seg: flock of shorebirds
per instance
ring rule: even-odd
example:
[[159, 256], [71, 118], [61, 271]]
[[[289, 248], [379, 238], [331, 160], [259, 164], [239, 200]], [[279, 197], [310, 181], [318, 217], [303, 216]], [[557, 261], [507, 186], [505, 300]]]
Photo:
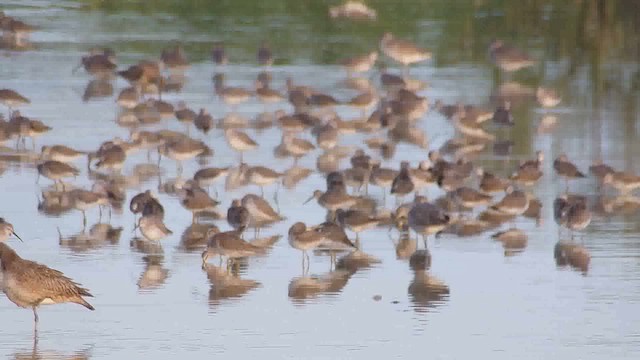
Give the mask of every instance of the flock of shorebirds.
[[[131, 84], [117, 95], [117, 125], [130, 129], [130, 139], [109, 139], [92, 151], [78, 150], [62, 144], [43, 147], [33, 160], [38, 175], [54, 181], [55, 187], [44, 191], [39, 210], [57, 214], [75, 209], [82, 212], [85, 227], [87, 210], [121, 208], [127, 197], [128, 184], [122, 170], [131, 152], [146, 151], [149, 160], [157, 153], [157, 161], [138, 166], [134, 170], [149, 177], [157, 175], [161, 157], [176, 161], [178, 178], [182, 179], [182, 163], [194, 159], [204, 162], [213, 156], [210, 133], [222, 132], [228, 146], [238, 153], [240, 164], [234, 167], [204, 167], [186, 180], [178, 181], [165, 191], [177, 196], [182, 206], [193, 214], [193, 224], [185, 235], [191, 247], [201, 246], [203, 267], [214, 257], [227, 258], [227, 270], [232, 272], [239, 259], [264, 254], [278, 238], [258, 239], [260, 229], [285, 219], [264, 196], [264, 187], [274, 186], [292, 188], [313, 172], [298, 165], [298, 160], [321, 148], [317, 169], [326, 176], [326, 188], [308, 195], [329, 213], [321, 224], [292, 223], [287, 234], [290, 246], [302, 252], [303, 273], [309, 270], [309, 251], [321, 249], [332, 254], [344, 251], [360, 251], [360, 233], [381, 226], [399, 230], [408, 239], [412, 231], [423, 238], [425, 250], [412, 249], [406, 256], [414, 263], [428, 267], [427, 237], [435, 234], [476, 235], [512, 223], [519, 215], [539, 220], [542, 203], [529, 191], [544, 175], [541, 169], [546, 157], [539, 151], [533, 159], [519, 162], [508, 177], [488, 172], [468, 160], [497, 139], [491, 130], [514, 125], [509, 101], [502, 100], [491, 108], [473, 105], [435, 103], [434, 108], [451, 121], [457, 135], [438, 150], [427, 151], [426, 134], [418, 127], [429, 108], [428, 99], [418, 94], [425, 84], [409, 76], [409, 66], [429, 60], [432, 53], [413, 43], [386, 32], [379, 41], [379, 52], [403, 67], [402, 74], [383, 69], [375, 82], [365, 75], [379, 62], [377, 50], [341, 61], [346, 73], [345, 85], [357, 93], [347, 101], [287, 79], [285, 92], [275, 88], [269, 70], [275, 58], [266, 42], [259, 47], [256, 60], [262, 69], [252, 89], [226, 86], [224, 66], [229, 60], [223, 42], [215, 43], [211, 55], [218, 71], [213, 77], [215, 93], [230, 108], [225, 118], [216, 121], [206, 109], [192, 110], [183, 101], [173, 104], [163, 100], [162, 94], [181, 91], [189, 61], [181, 45], [166, 47], [158, 59], [143, 60], [124, 69], [119, 66], [113, 49], [94, 49], [81, 58], [79, 67], [84, 69], [97, 89], [108, 88], [116, 75]], [[90, 292], [60, 272], [22, 258], [4, 242], [0, 242], [0, 257], [4, 292], [15, 305], [32, 309], [37, 323], [37, 308], [44, 304], [71, 302], [93, 309], [83, 298], [91, 296]], [[571, 231], [571, 241], [560, 241], [556, 247], [556, 260], [586, 271], [590, 257], [585, 247], [573, 241], [573, 232], [585, 229], [591, 221], [592, 214], [585, 196], [568, 193], [569, 182], [587, 176], [562, 154], [552, 162], [556, 175], [566, 181], [567, 192], [553, 201], [554, 216], [557, 223]], [[15, 154], [28, 154], [26, 139], [30, 139], [35, 151], [35, 138], [47, 133], [52, 128], [15, 110], [31, 103], [27, 97], [11, 89], [0, 89], [0, 102], [10, 110], [8, 120], [0, 119], [0, 142], [15, 141]], [[173, 234], [164, 224], [164, 207], [149, 189], [130, 198], [130, 211], [140, 217], [135, 224], [147, 243], [156, 243]], [[293, 166], [283, 173], [266, 166], [252, 166], [243, 162], [243, 154], [260, 148], [248, 130], [278, 127], [282, 132], [281, 143], [272, 151], [276, 159], [293, 158]], [[524, 52], [497, 39], [488, 48], [490, 61], [506, 73], [534, 66], [536, 61]], [[624, 195], [640, 187], [640, 177], [597, 163], [589, 169], [600, 185], [614, 188]], [[418, 165], [402, 161], [398, 169], [383, 167], [383, 161], [394, 159], [396, 143], [410, 143], [426, 155]], [[260, 194], [247, 193], [243, 198], [233, 199], [225, 215], [210, 188], [223, 181], [226, 192], [252, 185], [260, 187]], [[332, 17], [375, 19], [375, 11], [358, 2], [350, 1], [329, 11]], [[526, 248], [527, 234], [514, 227], [492, 234], [510, 253]], [[32, 28], [2, 13], [0, 23], [5, 37], [23, 38]], [[553, 89], [540, 88], [529, 96], [545, 109], [558, 105], [562, 100]], [[66, 181], [84, 175], [73, 163], [88, 158], [87, 173], [94, 184], [89, 190], [76, 187]], [[242, 117], [237, 110], [253, 97], [264, 104], [264, 111], [251, 121]], [[358, 150], [341, 144], [341, 136], [353, 133], [370, 134]], [[1, 219], [0, 240], [16, 235], [11, 223]], [[172, 118], [184, 124], [184, 132], [165, 130], [162, 125]], [[348, 120], [342, 119], [335, 110], [346, 106], [361, 116]], [[382, 199], [370, 197], [369, 186], [382, 188]], [[231, 230], [222, 231], [212, 222], [225, 218]], [[201, 140], [191, 136], [193, 127], [204, 134]], [[247, 228], [255, 229], [255, 240], [248, 241]], [[427, 199], [429, 192], [445, 192], [441, 197]], [[340, 160], [348, 158], [350, 167], [340, 168]], [[290, 110], [272, 111], [279, 104]], [[356, 233], [353, 242], [346, 232]], [[396, 198], [387, 200], [387, 192]]]

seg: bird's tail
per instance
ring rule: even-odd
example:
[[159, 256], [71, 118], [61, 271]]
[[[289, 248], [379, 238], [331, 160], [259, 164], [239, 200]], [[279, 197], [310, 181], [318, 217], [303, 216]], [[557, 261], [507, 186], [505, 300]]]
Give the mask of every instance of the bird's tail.
[[72, 302], [79, 304], [83, 306], [92, 311], [96, 309], [95, 308], [81, 297], [77, 297], [79, 298], [73, 300]]

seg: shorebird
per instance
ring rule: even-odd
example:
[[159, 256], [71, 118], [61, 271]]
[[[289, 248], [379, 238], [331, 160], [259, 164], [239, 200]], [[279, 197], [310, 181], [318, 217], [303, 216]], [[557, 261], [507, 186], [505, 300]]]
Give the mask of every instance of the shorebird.
[[512, 180], [523, 185], [528, 186], [534, 185], [541, 177], [543, 175], [542, 170], [542, 163], [544, 160], [544, 153], [541, 151], [536, 151], [536, 159], [524, 161], [520, 164], [518, 169], [510, 176], [510, 180]]
[[356, 204], [358, 199], [348, 194], [344, 189], [340, 188], [333, 188], [323, 192], [319, 190], [315, 190], [310, 198], [305, 201], [304, 205], [314, 199], [316, 199], [319, 205], [323, 207], [332, 213], [339, 209], [348, 209]]
[[21, 140], [24, 147], [27, 137], [30, 137], [32, 141], [32, 147], [35, 151], [35, 138], [51, 130], [51, 128], [40, 121], [24, 116], [17, 110], [11, 113], [11, 116], [7, 126], [11, 133], [17, 136], [16, 148]]
[[175, 161], [176, 161], [178, 174], [182, 174], [182, 162], [196, 157], [202, 154], [206, 150], [202, 142], [194, 140], [190, 138], [181, 138], [178, 139], [167, 141], [164, 145], [160, 146], [159, 151], [164, 155]]
[[491, 206], [491, 209], [498, 211], [504, 214], [517, 216], [522, 214], [528, 209], [529, 203], [529, 199], [527, 195], [522, 191], [513, 189], [513, 186], [509, 186], [506, 190], [505, 196], [497, 203]]
[[605, 175], [603, 179], [603, 185], [608, 185], [616, 189], [621, 195], [626, 195], [639, 188], [640, 188], [640, 176], [627, 172], [617, 172], [617, 171]]
[[348, 19], [363, 20], [376, 20], [377, 16], [376, 10], [369, 7], [362, 2], [358, 1], [349, 0], [342, 4], [329, 7], [329, 16], [333, 19], [343, 17]]
[[13, 90], [9, 89], [0, 89], [0, 102], [8, 108], [9, 117], [11, 117], [14, 108], [24, 105], [30, 104], [30, 100], [17, 92]]
[[86, 152], [76, 150], [72, 148], [68, 147], [64, 145], [54, 145], [52, 146], [43, 146], [41, 149], [41, 158], [65, 163], [74, 161], [79, 158], [86, 155]]
[[519, 184], [526, 186], [531, 186], [535, 185], [542, 176], [543, 175], [542, 171], [534, 167], [523, 167], [514, 172], [509, 178], [511, 180]]
[[364, 212], [357, 210], [350, 210], [336, 209], [336, 220], [343, 228], [347, 228], [352, 231], [356, 233], [356, 242], [360, 241], [359, 240], [359, 233], [374, 227], [379, 224], [380, 220]]
[[211, 255], [216, 254], [222, 257], [227, 257], [227, 265], [234, 262], [235, 259], [258, 255], [264, 253], [264, 249], [246, 241], [241, 238], [240, 235], [244, 230], [244, 226], [237, 229], [230, 231], [211, 234], [208, 230], [207, 235], [208, 242], [207, 249], [202, 252], [202, 262], [204, 266]]
[[368, 91], [355, 96], [347, 102], [347, 105], [357, 108], [361, 110], [361, 116], [366, 119], [366, 114], [372, 107], [376, 106], [378, 102], [378, 98], [376, 94], [371, 91]]
[[161, 75], [161, 68], [159, 62], [155, 61], [142, 60], [136, 64], [132, 65], [125, 70], [119, 71], [116, 73], [134, 86], [139, 86], [143, 90], [147, 90], [147, 88], [153, 92], [158, 92], [158, 84], [160, 83]]
[[83, 216], [83, 226], [86, 227], [87, 220], [86, 219], [86, 211], [97, 206], [100, 207], [100, 214], [102, 214], [101, 207], [110, 205], [109, 204], [108, 196], [104, 187], [99, 183], [95, 183], [91, 190], [77, 189], [70, 190], [70, 194], [74, 208], [81, 211]]
[[[583, 230], [590, 224], [592, 216], [587, 206], [586, 201], [579, 199], [575, 201], [569, 201], [565, 195], [564, 199], [566, 204], [562, 210], [560, 215], [563, 215], [562, 225], [565, 225], [571, 232], [571, 241], [574, 237], [573, 232]], [[554, 210], [556, 205], [554, 201]]]
[[203, 190], [194, 183], [188, 181], [182, 190], [181, 196], [182, 198], [181, 203], [184, 208], [192, 212], [192, 223], [196, 223], [196, 218], [198, 213], [206, 211], [214, 211], [219, 202], [213, 199]]
[[101, 145], [97, 152], [88, 154], [89, 164], [95, 159], [99, 160], [95, 164], [96, 169], [103, 169], [118, 172], [121, 170], [126, 159], [126, 153], [123, 146], [124, 142], [119, 139], [114, 139], [116, 140], [106, 142]]
[[[137, 217], [137, 214], [142, 214], [142, 216], [149, 216], [153, 215], [162, 218], [164, 217], [164, 208], [157, 199], [151, 192], [150, 190], [147, 190], [138, 194], [137, 194], [131, 198], [129, 206], [130, 211]], [[134, 224], [136, 226], [139, 224], [136, 218]]]
[[240, 152], [240, 161], [243, 162], [243, 153], [255, 149], [258, 145], [255, 141], [244, 132], [234, 129], [226, 129], [224, 133], [227, 141], [230, 146], [236, 151]]
[[494, 40], [489, 47], [489, 56], [494, 65], [499, 67], [502, 70], [508, 72], [513, 72], [528, 67], [532, 66], [536, 63], [531, 57], [522, 51], [507, 44], [500, 40]]
[[553, 89], [548, 88], [538, 87], [536, 91], [536, 98], [539, 104], [545, 108], [549, 108], [557, 106], [561, 101], [559, 94]]
[[402, 161], [400, 171], [393, 181], [390, 192], [396, 195], [397, 199], [399, 199], [410, 193], [414, 190], [414, 184], [411, 178], [410, 171], [409, 163], [406, 161]]
[[269, 87], [260, 81], [256, 81], [255, 88], [255, 94], [258, 99], [265, 105], [265, 111], [266, 109], [266, 104], [271, 103], [276, 103], [284, 101], [285, 97], [278, 91]]
[[93, 306], [83, 299], [83, 297], [92, 297], [88, 290], [79, 285], [59, 271], [50, 268], [44, 265], [31, 261], [23, 259], [12, 249], [0, 241], [0, 260], [3, 279], [2, 288], [8, 299], [18, 306], [24, 308], [32, 308], [36, 327], [39, 320], [36, 308], [42, 305], [70, 302], [80, 304], [90, 310], [94, 310]]
[[214, 120], [207, 110], [201, 107], [198, 114], [193, 121], [196, 128], [206, 134], [214, 127]]
[[190, 124], [193, 123], [198, 114], [193, 110], [187, 107], [186, 103], [183, 101], [179, 101], [177, 108], [174, 113], [177, 120], [185, 125], [188, 135], [190, 126]]
[[569, 161], [566, 155], [562, 154], [555, 159], [553, 165], [554, 169], [558, 175], [564, 178], [566, 186], [566, 191], [568, 191], [568, 183], [570, 179], [583, 178], [586, 176], [583, 173], [579, 171], [575, 165]]
[[[227, 212], [227, 221], [231, 227], [235, 230], [244, 229], [249, 225], [250, 219], [250, 214], [248, 210], [244, 207], [239, 199], [233, 199], [232, 203]], [[242, 232], [238, 235], [242, 236]]]
[[72, 166], [65, 163], [53, 160], [48, 160], [37, 165], [38, 175], [38, 179], [40, 175], [41, 175], [51, 180], [53, 180], [57, 187], [59, 181], [62, 186], [64, 191], [64, 184], [61, 180], [70, 177], [75, 177], [79, 175], [79, 170]]
[[227, 175], [229, 171], [229, 167], [215, 168], [217, 167], [212, 167], [208, 168], [204, 168], [197, 171], [194, 175], [193, 179], [201, 188], [209, 187], [213, 185], [220, 179]]
[[264, 196], [264, 187], [272, 184], [280, 179], [283, 175], [283, 174], [269, 168], [262, 166], [253, 166], [248, 168], [247, 173], [247, 177], [249, 181], [255, 185], [259, 186], [261, 191], [261, 195]]
[[[309, 256], [307, 251], [317, 248], [320, 245], [325, 242], [325, 238], [322, 233], [319, 232], [314, 229], [309, 229], [303, 222], [297, 222], [290, 227], [288, 231], [288, 242], [292, 248], [302, 251], [302, 263], [303, 273], [307, 272], [309, 267]], [[305, 268], [305, 259], [307, 265]]]
[[476, 190], [466, 186], [462, 186], [451, 192], [452, 196], [456, 200], [458, 204], [467, 209], [472, 209], [478, 206], [488, 204], [492, 200], [492, 196], [480, 192]]
[[328, 221], [314, 227], [314, 230], [319, 233], [324, 237], [326, 241], [322, 245], [326, 247], [331, 250], [353, 250], [357, 249], [356, 245], [351, 242], [342, 227], [332, 221]]
[[172, 73], [176, 74], [180, 74], [184, 72], [189, 66], [189, 62], [182, 46], [178, 44], [171, 47], [163, 49], [161, 53], [160, 60], [162, 61], [163, 67], [168, 68]]
[[390, 58], [402, 64], [404, 68], [403, 72], [406, 78], [408, 76], [409, 68], [411, 64], [429, 60], [432, 56], [430, 51], [419, 47], [413, 43], [405, 40], [395, 38], [391, 33], [385, 33], [380, 41], [380, 48], [383, 53]]
[[[386, 168], [381, 167], [380, 161], [373, 161], [369, 164], [371, 166], [369, 180], [370, 184], [378, 186], [383, 189], [383, 196], [385, 202], [386, 198], [387, 189], [391, 188], [394, 180], [398, 174], [397, 170]], [[413, 173], [412, 175], [412, 179], [416, 179]]]
[[328, 150], [333, 149], [337, 145], [339, 138], [339, 131], [335, 120], [331, 119], [325, 124], [321, 126], [316, 127], [312, 129], [312, 133], [316, 138], [316, 142], [319, 147], [324, 150]]
[[117, 67], [115, 59], [115, 53], [110, 49], [106, 48], [99, 52], [91, 53], [88, 55], [82, 57], [80, 63], [73, 69], [72, 73], [75, 73], [82, 66], [86, 72], [92, 76], [99, 79], [107, 79], [112, 77]]
[[238, 87], [230, 87], [224, 85], [224, 75], [220, 74], [220, 76], [216, 78], [214, 85], [216, 95], [217, 95], [221, 98], [223, 102], [231, 107], [231, 112], [235, 113], [237, 109], [237, 105], [246, 102], [251, 97], [252, 93], [244, 88]]
[[140, 230], [142, 234], [147, 240], [155, 242], [159, 241], [164, 238], [174, 233], [167, 228], [163, 221], [162, 217], [157, 215], [143, 215], [139, 220], [137, 226]]
[[315, 146], [307, 140], [296, 138], [292, 133], [288, 132], [284, 132], [282, 139], [282, 143], [285, 149], [290, 155], [294, 157], [294, 163], [298, 163], [297, 162], [299, 158], [314, 150]]
[[259, 229], [261, 226], [283, 220], [284, 218], [274, 210], [268, 202], [261, 197], [253, 194], [246, 194], [241, 201], [242, 205], [249, 211], [250, 219], [250, 225]]
[[124, 109], [130, 110], [135, 108], [139, 104], [140, 100], [140, 88], [136, 86], [137, 87], [128, 87], [123, 89], [119, 94], [116, 100], [117, 105]]
[[509, 185], [509, 181], [499, 177], [478, 167], [476, 170], [477, 175], [480, 179], [479, 187], [483, 192], [488, 193], [497, 193], [505, 191]]
[[409, 228], [416, 232], [418, 234], [422, 235], [425, 248], [427, 247], [427, 237], [432, 234], [435, 234], [443, 230], [450, 223], [450, 216], [443, 210], [439, 207], [431, 203], [427, 202], [425, 198], [417, 196], [412, 207], [411, 208], [408, 213], [407, 218]]
[[598, 182], [599, 186], [604, 182], [604, 178], [607, 174], [616, 172], [614, 168], [606, 164], [601, 160], [596, 160], [589, 168], [589, 172], [595, 176]]
[[19, 239], [21, 241], [23, 240], [15, 233], [14, 228], [12, 224], [7, 222], [4, 218], [0, 218], [0, 242], [5, 241], [12, 235]]
[[366, 54], [361, 55], [346, 59], [341, 61], [341, 65], [346, 69], [347, 73], [347, 77], [349, 78], [355, 73], [363, 73], [368, 71], [372, 68], [378, 58], [378, 54], [375, 50]]

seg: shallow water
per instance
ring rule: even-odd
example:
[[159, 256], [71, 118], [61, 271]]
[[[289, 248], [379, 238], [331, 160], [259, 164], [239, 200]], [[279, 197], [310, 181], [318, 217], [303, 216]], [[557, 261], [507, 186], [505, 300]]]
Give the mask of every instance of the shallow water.
[[[324, 178], [316, 171], [292, 190], [280, 188], [278, 205], [287, 220], [263, 231], [264, 236], [283, 235], [267, 256], [249, 259], [234, 276], [214, 267], [218, 260], [212, 260], [208, 273], [200, 268], [200, 250], [186, 251], [179, 241], [182, 233], [191, 223], [191, 216], [174, 197], [160, 191], [158, 182], [176, 180], [175, 164], [164, 159], [162, 179], [153, 178], [128, 190], [124, 211], [114, 212], [110, 225], [123, 228], [119, 240], [73, 246], [60, 245], [57, 227], [65, 238], [82, 232], [82, 215], [75, 210], [55, 218], [38, 212], [38, 196], [51, 182], [42, 177], [37, 184], [34, 164], [9, 162], [0, 177], [0, 215], [8, 219], [25, 242], [9, 241], [20, 255], [60, 270], [92, 290], [95, 313], [72, 304], [40, 308], [39, 342], [34, 349], [31, 311], [20, 309], [0, 295], [1, 330], [0, 355], [11, 358], [30, 357], [109, 359], [223, 355], [272, 358], [367, 358], [431, 356], [437, 358], [548, 358], [613, 359], [632, 358], [639, 353], [640, 253], [636, 213], [596, 215], [582, 238], [593, 259], [587, 273], [556, 266], [552, 252], [560, 237], [550, 206], [565, 184], [554, 176], [551, 161], [545, 162], [545, 175], [533, 191], [543, 203], [541, 223], [521, 218], [515, 224], [530, 236], [525, 251], [510, 257], [488, 234], [462, 238], [446, 235], [429, 243], [433, 264], [426, 273], [412, 271], [407, 260], [398, 260], [394, 246], [400, 235], [382, 228], [361, 234], [362, 250], [368, 261], [343, 261], [332, 272], [328, 256], [311, 255], [310, 277], [303, 278], [299, 253], [288, 246], [285, 233], [294, 221], [316, 224], [324, 220], [324, 211], [314, 202], [302, 205], [315, 189], [323, 188]], [[401, 2], [397, 9], [385, 2], [373, 2], [384, 15], [378, 24], [330, 23], [324, 14], [326, 3], [308, 13], [286, 0], [254, 17], [250, 8], [218, 5], [201, 11], [185, 5], [184, 13], [165, 5], [154, 11], [142, 5], [101, 7], [93, 2], [0, 2], [7, 13], [41, 27], [30, 37], [35, 49], [18, 52], [0, 50], [0, 87], [15, 89], [33, 101], [22, 112], [53, 127], [52, 131], [37, 139], [37, 146], [62, 143], [85, 151], [112, 137], [128, 138], [129, 132], [113, 123], [117, 112], [113, 96], [82, 101], [89, 75], [70, 72], [88, 48], [99, 44], [114, 47], [121, 67], [158, 54], [167, 41], [180, 38], [192, 60], [183, 92], [165, 95], [172, 104], [183, 99], [192, 109], [206, 108], [219, 120], [229, 109], [214, 96], [211, 78], [216, 70], [207, 57], [212, 39], [225, 39], [232, 63], [224, 68], [228, 84], [250, 87], [260, 69], [253, 65], [255, 48], [263, 35], [270, 38], [278, 60], [272, 70], [275, 86], [282, 90], [286, 76], [346, 100], [356, 92], [337, 87], [345, 75], [335, 60], [374, 48], [381, 33], [389, 29], [433, 49], [436, 59], [411, 69], [411, 76], [429, 84], [420, 94], [449, 103], [485, 104], [500, 79], [483, 54], [491, 37], [505, 36], [543, 60], [536, 68], [513, 76], [534, 89], [539, 83], [557, 88], [564, 100], [555, 110], [540, 110], [532, 100], [515, 106], [516, 128], [498, 131], [500, 138], [516, 142], [511, 157], [496, 156], [490, 150], [479, 156], [480, 164], [506, 176], [520, 159], [531, 158], [536, 150], [543, 150], [549, 160], [564, 152], [583, 170], [600, 157], [617, 168], [640, 172], [633, 160], [639, 145], [636, 141], [638, 113], [637, 62], [631, 61], [624, 37], [601, 54], [595, 70], [588, 53], [567, 57], [566, 34], [536, 33], [529, 21], [514, 35], [512, 25], [523, 17], [505, 10], [507, 21], [483, 22], [486, 17], [500, 18], [503, 8], [434, 1], [433, 12], [412, 13], [413, 2]], [[132, 215], [127, 208], [130, 197], [147, 188], [154, 189], [165, 208], [167, 226], [175, 232], [157, 249], [135, 247]], [[247, 130], [260, 144], [259, 150], [244, 154], [248, 164], [267, 164], [282, 172], [292, 166], [292, 160], [274, 160], [272, 150], [280, 141], [280, 131], [274, 128], [262, 131]], [[438, 149], [455, 131], [446, 118], [431, 110], [419, 123], [430, 139], [429, 149]], [[237, 164], [238, 156], [229, 149], [219, 129], [206, 136], [196, 134], [216, 151], [209, 165], [224, 166]], [[415, 163], [426, 158], [427, 150], [400, 143], [394, 157], [382, 165], [397, 168], [401, 159]], [[557, 25], [571, 10], [549, 6], [542, 8], [539, 19]], [[558, 117], [557, 129], [549, 135], [536, 134], [537, 123], [547, 113]], [[590, 195], [595, 204], [597, 192], [593, 178], [571, 183], [571, 191]], [[221, 210], [248, 191], [260, 193], [256, 187], [220, 194]], [[264, 107], [254, 100], [239, 107], [240, 115], [252, 120]], [[145, 152], [129, 156], [123, 172], [129, 175], [135, 165], [146, 162]], [[343, 135], [340, 144], [361, 147], [365, 135]], [[298, 165], [315, 170], [318, 150], [301, 160]], [[442, 282], [450, 290], [448, 296], [422, 284]], [[187, 161], [182, 176], [189, 177], [200, 167], [195, 161]], [[73, 185], [90, 187], [83, 162], [77, 163], [84, 171]], [[87, 231], [98, 222], [98, 210], [89, 211]], [[113, 82], [115, 95], [127, 84], [120, 78]], [[344, 118], [357, 117], [355, 110], [337, 109]], [[184, 126], [170, 119], [165, 126], [182, 132]], [[372, 196], [382, 200], [382, 190], [371, 187]], [[270, 186], [265, 195], [271, 202], [276, 187]], [[403, 24], [403, 14], [412, 14]], [[216, 223], [226, 230], [226, 221]]]

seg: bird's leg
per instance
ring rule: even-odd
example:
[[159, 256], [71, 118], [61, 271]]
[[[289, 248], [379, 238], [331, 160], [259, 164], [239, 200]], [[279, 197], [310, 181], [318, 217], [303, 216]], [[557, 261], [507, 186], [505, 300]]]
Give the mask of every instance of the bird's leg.
[[34, 317], [34, 324], [37, 329], [37, 325], [39, 321], [39, 316], [38, 318], [37, 310], [36, 306], [33, 306], [32, 309], [33, 309]]
[[261, 197], [264, 199], [264, 186], [260, 186], [261, 193]]
[[103, 212], [102, 209], [102, 205], [97, 206], [99, 207], [99, 221], [98, 221], [100, 224], [102, 217]]
[[310, 261], [308, 253], [305, 251], [304, 250], [304, 255], [306, 258], [306, 268], [305, 270], [308, 275], [309, 270], [310, 262]]
[[426, 251], [428, 248], [427, 235], [423, 234], [422, 236], [423, 240], [423, 243]]
[[303, 250], [302, 255], [302, 274], [304, 277], [305, 273], [305, 256], [306, 252], [307, 251]]
[[83, 219], [83, 229], [85, 229], [87, 224], [86, 214], [84, 210], [82, 211]]

